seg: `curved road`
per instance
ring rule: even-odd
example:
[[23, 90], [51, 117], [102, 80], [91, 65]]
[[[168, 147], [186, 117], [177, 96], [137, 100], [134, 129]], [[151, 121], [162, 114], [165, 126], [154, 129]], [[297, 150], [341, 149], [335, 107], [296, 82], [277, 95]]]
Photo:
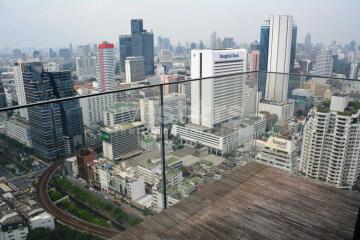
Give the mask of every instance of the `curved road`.
[[106, 238], [110, 238], [114, 236], [120, 232], [110, 229], [106, 228], [83, 221], [77, 218], [72, 215], [65, 212], [54, 204], [50, 198], [48, 194], [48, 184], [51, 178], [56, 171], [58, 167], [63, 164], [64, 160], [58, 160], [51, 165], [45, 172], [41, 177], [37, 185], [36, 193], [39, 202], [42, 207], [48, 212], [56, 218], [63, 223], [76, 229], [96, 235], [102, 237]]

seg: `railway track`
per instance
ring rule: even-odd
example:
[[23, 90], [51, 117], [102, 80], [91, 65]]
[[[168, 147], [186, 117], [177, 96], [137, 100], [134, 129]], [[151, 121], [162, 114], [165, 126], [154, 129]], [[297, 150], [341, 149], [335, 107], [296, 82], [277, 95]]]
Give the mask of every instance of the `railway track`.
[[48, 185], [51, 178], [56, 171], [58, 167], [63, 164], [64, 160], [58, 160], [51, 165], [45, 172], [41, 177], [37, 185], [36, 194], [37, 194], [37, 198], [41, 206], [48, 212], [56, 218], [61, 222], [75, 229], [105, 238], [110, 238], [114, 236], [120, 232], [117, 231], [86, 222], [77, 218], [72, 215], [65, 212], [54, 204], [50, 198], [48, 194]]

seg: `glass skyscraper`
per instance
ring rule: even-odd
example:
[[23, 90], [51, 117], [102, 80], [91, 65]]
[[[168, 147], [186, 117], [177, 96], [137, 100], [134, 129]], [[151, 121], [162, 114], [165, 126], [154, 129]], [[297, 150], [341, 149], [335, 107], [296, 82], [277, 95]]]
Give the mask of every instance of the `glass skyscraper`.
[[[78, 99], [73, 100], [69, 100], [61, 102], [61, 115], [63, 127], [63, 131], [65, 136], [65, 149], [67, 154], [75, 153], [74, 151], [84, 146], [85, 141], [83, 123], [82, 110], [79, 103]], [[61, 71], [57, 72], [50, 72], [48, 73], [51, 84], [56, 98], [62, 98], [74, 96], [76, 95], [76, 93], [70, 71]]]
[[[33, 147], [38, 154], [45, 159], [52, 161], [65, 156], [64, 145], [63, 124], [61, 116], [60, 104], [56, 103], [47, 103], [47, 104], [30, 107], [28, 108], [29, 124], [31, 128], [32, 139]], [[48, 72], [44, 71], [42, 63], [38, 62], [32, 62], [23, 64], [22, 72], [26, 99], [27, 104], [50, 100], [56, 98], [53, 91], [53, 88], [50, 83]]]
[[125, 62], [126, 58], [132, 56], [132, 36], [130, 35], [120, 35], [119, 38], [119, 43], [120, 61], [120, 72], [125, 72]]

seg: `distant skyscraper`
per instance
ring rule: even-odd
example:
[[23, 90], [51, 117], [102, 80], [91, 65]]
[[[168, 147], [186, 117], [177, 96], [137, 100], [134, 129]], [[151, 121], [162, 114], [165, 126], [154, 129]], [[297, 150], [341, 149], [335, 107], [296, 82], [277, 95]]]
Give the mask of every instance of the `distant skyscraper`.
[[210, 48], [212, 49], [216, 49], [216, 44], [217, 38], [216, 31], [215, 31], [211, 34], [210, 39]]
[[[260, 43], [260, 51], [259, 70], [263, 72], [269, 71], [270, 72], [275, 72], [286, 73], [293, 72], [294, 68], [296, 52], [296, 48], [297, 28], [294, 24], [292, 16], [278, 15], [280, 16], [272, 16], [265, 21], [264, 25], [261, 26]], [[282, 101], [287, 99], [289, 76], [284, 75], [282, 76], [274, 74], [266, 76], [266, 73], [259, 73], [259, 89], [264, 97], [268, 100]]]
[[16, 59], [20, 59], [22, 55], [22, 53], [20, 49], [13, 49], [13, 58]]
[[76, 72], [79, 79], [80, 80], [88, 78], [95, 77], [96, 75], [96, 57], [92, 56], [94, 57], [77, 57], [76, 60]]
[[144, 31], [143, 26], [143, 19], [132, 19], [131, 22], [131, 33], [132, 35], [136, 34], [141, 33]]
[[239, 75], [209, 79], [205, 81], [195, 81], [191, 82], [191, 122], [195, 124], [201, 125], [212, 128], [214, 125], [233, 118], [242, 116], [244, 96], [244, 77], [240, 74], [246, 71], [247, 55], [247, 51], [243, 49], [225, 50], [192, 50], [191, 55], [191, 78], [195, 78], [208, 77], [225, 74], [232, 74], [239, 73]]
[[351, 65], [349, 77], [351, 79], [357, 79], [358, 73], [358, 68], [359, 70], [358, 65], [358, 63], [352, 63]]
[[127, 57], [132, 56], [132, 36], [130, 35], [120, 35], [119, 38], [119, 42], [120, 60], [120, 72], [125, 72], [125, 61]]
[[312, 34], [308, 33], [305, 38], [304, 45], [305, 49], [307, 53], [311, 53], [312, 44], [311, 41], [311, 35]]
[[0, 78], [0, 108], [3, 108], [7, 106], [7, 104], [4, 88], [3, 83]]
[[[63, 131], [65, 136], [65, 149], [68, 154], [74, 153], [76, 149], [85, 146], [84, 131], [82, 114], [82, 110], [79, 103], [79, 100], [75, 99], [76, 100], [70, 100], [64, 101], [60, 103], [61, 109], [61, 114], [63, 127]], [[51, 85], [53, 87], [56, 98], [63, 98], [67, 97], [76, 96], [76, 92], [74, 88], [74, 85], [70, 71], [62, 71], [60, 72], [50, 72], [48, 73]]]
[[324, 49], [320, 51], [316, 57], [316, 60], [314, 66], [314, 70], [312, 71], [311, 72], [312, 75], [317, 75], [326, 77], [330, 77], [332, 75], [333, 65], [334, 60], [332, 50], [328, 49]]
[[233, 38], [227, 37], [226, 36], [223, 40], [223, 48], [233, 48], [234, 46], [234, 42]]
[[104, 42], [100, 44], [99, 44], [98, 48], [97, 65], [96, 71], [98, 87], [101, 91], [105, 92], [106, 91], [110, 91], [115, 89], [116, 82], [115, 81], [115, 53], [114, 44], [108, 43], [109, 42]]
[[[33, 146], [38, 154], [47, 160], [56, 160], [65, 155], [64, 146], [63, 126], [60, 109], [60, 104], [56, 103], [48, 103], [50, 104], [41, 105], [28, 108], [29, 124], [31, 128]], [[53, 88], [50, 83], [48, 73], [44, 71], [41, 63], [38, 62], [22, 63], [22, 74], [24, 85], [26, 100], [27, 103], [35, 103], [41, 101], [51, 100], [56, 98], [53, 91]]]
[[141, 56], [144, 58], [145, 64], [145, 74], [148, 75], [154, 75], [154, 40], [153, 33], [147, 31], [143, 29], [143, 23], [142, 19], [133, 19], [131, 21], [132, 43], [132, 56]]
[[253, 50], [249, 55], [249, 63], [250, 61], [249, 70], [252, 71], [259, 71], [259, 65], [260, 55], [260, 51], [258, 50]]
[[169, 49], [171, 48], [170, 39], [168, 38], [163, 38], [159, 36], [158, 39], [158, 46], [157, 46], [159, 51], [163, 49]]
[[145, 80], [144, 62], [144, 58], [140, 56], [141, 57], [127, 57], [126, 61], [125, 59], [126, 77], [126, 82], [129, 83], [141, 81]]

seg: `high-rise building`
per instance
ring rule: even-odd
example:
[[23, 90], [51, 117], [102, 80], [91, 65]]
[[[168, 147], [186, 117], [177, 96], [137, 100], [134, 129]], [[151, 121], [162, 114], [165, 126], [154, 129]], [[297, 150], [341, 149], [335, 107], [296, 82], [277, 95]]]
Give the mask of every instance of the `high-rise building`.
[[[95, 96], [90, 96], [85, 98], [81, 98], [80, 101], [80, 105], [82, 109], [83, 118], [83, 122], [85, 126], [91, 127], [103, 121], [103, 112], [114, 104], [115, 100], [115, 95], [113, 94], [107, 94], [103, 95]], [[97, 91], [92, 91], [85, 89], [81, 89], [77, 91], [82, 95], [86, 95], [93, 94], [97, 93]]]
[[223, 44], [222, 42], [223, 48], [233, 48], [234, 46], [234, 42], [233, 38], [227, 37], [226, 36], [223, 40]]
[[[17, 63], [15, 63], [14, 72], [15, 88], [18, 102], [18, 105], [26, 105], [27, 101], [26, 100], [24, 85], [23, 76], [23, 70], [25, 66], [31, 63], [35, 63], [39, 62], [38, 60], [34, 59], [30, 60], [20, 60], [19, 59]], [[18, 111], [20, 111], [20, 116], [28, 120], [29, 119], [28, 114], [28, 109], [26, 108], [22, 108]]]
[[252, 50], [250, 54], [249, 55], [249, 71], [259, 71], [260, 52], [259, 50]]
[[144, 58], [145, 64], [145, 74], [148, 75], [154, 75], [154, 40], [153, 33], [151, 32], [147, 32], [147, 31], [143, 29], [143, 20], [141, 19], [133, 19], [131, 21], [132, 43], [132, 56], [141, 56]]
[[77, 57], [76, 60], [76, 70], [79, 80], [95, 77], [96, 75], [96, 57], [94, 56], [92, 57]]
[[101, 128], [101, 137], [103, 145], [103, 153], [104, 157], [110, 160], [123, 160], [131, 157], [135, 155], [141, 154], [139, 137], [140, 135], [140, 130], [143, 125], [141, 122], [135, 122], [131, 123], [119, 124], [113, 127], [109, 127], [109, 126]]
[[139, 106], [135, 104], [129, 103], [122, 103], [120, 102], [115, 104], [110, 108], [109, 108], [105, 111], [104, 112], [104, 125], [113, 127], [118, 124], [134, 122], [139, 113]]
[[7, 101], [4, 89], [3, 83], [1, 79], [0, 80], [0, 108], [3, 108], [7, 106]]
[[137, 56], [139, 57], [127, 57], [125, 61], [126, 77], [126, 83], [130, 83], [134, 82], [143, 81], [145, 80], [145, 73], [144, 58], [141, 56]]
[[[85, 140], [83, 123], [82, 110], [79, 103], [78, 98], [73, 100], [68, 100], [60, 102], [61, 110], [61, 116], [62, 120], [65, 143], [65, 149], [67, 154], [74, 153], [75, 150], [85, 145]], [[74, 88], [74, 84], [71, 75], [71, 71], [61, 71], [59, 72], [50, 72], [48, 73], [51, 85], [53, 87], [56, 98], [63, 98], [75, 96], [77, 94]]]
[[360, 147], [360, 110], [358, 102], [348, 102], [348, 96], [332, 96], [331, 100], [331, 104], [327, 103], [320, 104], [317, 108], [313, 108], [310, 112], [304, 127], [303, 136], [303, 142], [301, 154], [301, 172], [307, 177], [325, 182], [340, 188], [350, 188], [356, 181], [360, 175], [360, 159], [359, 155]]
[[216, 50], [206, 49], [204, 50], [192, 50], [191, 55], [191, 78], [196, 78], [209, 77], [227, 74], [239, 74], [237, 75], [222, 77], [218, 77], [201, 81], [195, 81], [191, 82], [191, 122], [195, 124], [202, 125], [211, 128], [215, 125], [222, 122], [233, 118], [242, 116], [244, 92], [244, 76], [240, 74], [246, 71], [247, 59], [247, 52], [245, 49], [223, 50]]
[[171, 48], [170, 39], [168, 38], [162, 38], [160, 35], [158, 38], [158, 42], [157, 46], [159, 51], [163, 49], [166, 49], [167, 50]]
[[[56, 103], [47, 104], [35, 106], [28, 108], [29, 124], [31, 128], [33, 149], [42, 157], [47, 160], [55, 160], [65, 155], [64, 146], [63, 124], [61, 114], [60, 104]], [[27, 103], [35, 103], [41, 101], [45, 101], [53, 99], [56, 99], [53, 89], [49, 79], [48, 72], [44, 71], [42, 63], [36, 62], [26, 63], [22, 64], [22, 76], [24, 85], [26, 100]]]
[[109, 42], [104, 42], [100, 44], [99, 43], [98, 48], [97, 64], [96, 73], [97, 77], [98, 87], [102, 92], [114, 90], [116, 85], [115, 78], [115, 51], [114, 44], [108, 43]]
[[351, 65], [349, 77], [351, 79], [357, 79], [358, 75], [358, 71], [359, 67], [358, 68], [358, 63], [352, 63]]
[[[296, 48], [297, 28], [293, 21], [293, 17], [286, 15], [279, 15], [277, 16], [272, 16], [265, 21], [264, 25], [261, 26], [260, 45], [260, 51], [259, 70], [263, 72], [273, 72], [286, 73], [293, 72], [294, 68], [296, 52]], [[279, 101], [286, 101], [288, 94], [288, 88], [289, 76], [287, 75], [259, 73], [259, 88], [266, 100]]]
[[[186, 111], [186, 100], [185, 95], [181, 94], [171, 94], [164, 96], [164, 124], [167, 124], [176, 122], [185, 123]], [[159, 97], [153, 97], [149, 98], [140, 98], [140, 111], [141, 121], [148, 127], [152, 130], [160, 125], [160, 101]]]
[[119, 43], [120, 61], [120, 72], [123, 73], [125, 72], [125, 62], [126, 58], [132, 56], [132, 36], [130, 35], [120, 35], [119, 38]]
[[334, 59], [332, 50], [328, 49], [324, 49], [320, 51], [316, 57], [316, 60], [314, 66], [314, 70], [312, 71], [311, 72], [312, 75], [316, 75], [326, 77], [331, 77], [332, 73]]
[[143, 26], [143, 19], [132, 19], [131, 22], [131, 33], [132, 35], [136, 34], [141, 33], [144, 31]]
[[211, 34], [210, 39], [210, 48], [212, 49], [216, 49], [216, 44], [217, 38], [216, 31], [215, 31]]

